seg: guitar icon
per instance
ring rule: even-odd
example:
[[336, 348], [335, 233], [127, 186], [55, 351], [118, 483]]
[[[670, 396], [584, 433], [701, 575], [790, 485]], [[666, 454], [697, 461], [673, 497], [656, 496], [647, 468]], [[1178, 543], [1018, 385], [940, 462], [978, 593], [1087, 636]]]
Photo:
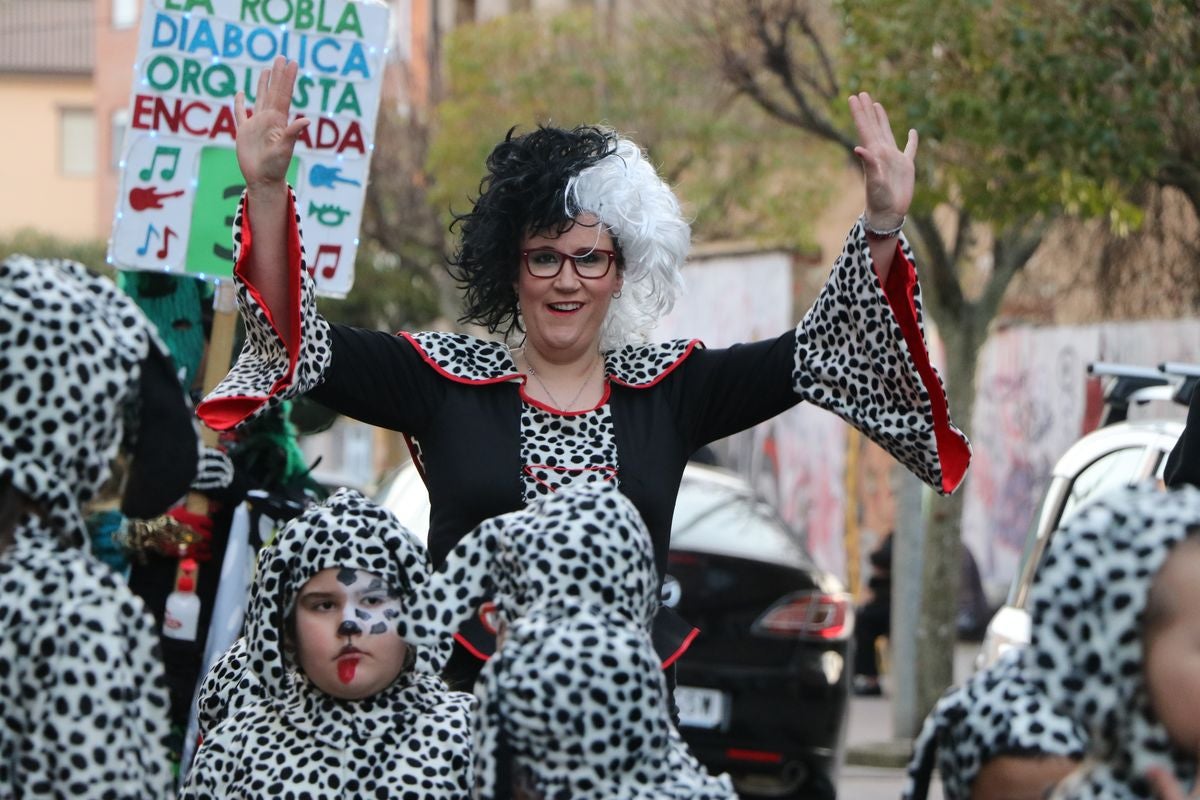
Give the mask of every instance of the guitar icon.
[[160, 193], [156, 187], [134, 187], [129, 194], [129, 205], [136, 211], [143, 211], [149, 209], [163, 209], [162, 200], [169, 198], [184, 195], [184, 190], [167, 193]]
[[341, 177], [341, 168], [328, 166], [321, 164], [314, 164], [310, 172], [309, 181], [310, 185], [315, 188], [335, 188], [335, 183], [345, 183], [361, 187], [361, 181], [349, 178]]

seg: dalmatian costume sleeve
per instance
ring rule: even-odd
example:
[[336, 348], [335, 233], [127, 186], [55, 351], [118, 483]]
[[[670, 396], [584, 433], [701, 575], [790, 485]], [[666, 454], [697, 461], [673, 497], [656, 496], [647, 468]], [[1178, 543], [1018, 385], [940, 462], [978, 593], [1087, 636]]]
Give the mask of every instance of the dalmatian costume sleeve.
[[[240, 796], [269, 798], [289, 794], [314, 798], [414, 796], [436, 800], [458, 800], [468, 798], [471, 784], [470, 729], [474, 700], [470, 695], [448, 691], [438, 674], [449, 651], [449, 642], [415, 641], [407, 614], [429, 577], [425, 547], [388, 512], [349, 489], [341, 489], [322, 505], [311, 507], [286, 526], [264, 552], [251, 592], [245, 640], [218, 664], [226, 680], [238, 680], [239, 689], [218, 703], [225, 718], [211, 727], [200, 748], [182, 796], [188, 798]], [[415, 663], [380, 693], [355, 701], [337, 700], [316, 688], [298, 667], [284, 636], [286, 621], [302, 586], [319, 571], [332, 567], [370, 572], [382, 577], [401, 599], [401, 611], [387, 615], [416, 653]]]
[[946, 693], [926, 720], [914, 745], [914, 754], [908, 768], [908, 781], [901, 800], [926, 800], [935, 762], [946, 800], [970, 800], [973, 783], [981, 768], [993, 757], [1004, 755], [1021, 756], [1061, 756], [1074, 759], [1082, 758], [1086, 749], [1086, 735], [1081, 725], [1056, 712], [1038, 685], [1026, 677], [1023, 660], [1028, 650], [1010, 650], [989, 668], [976, 673], [962, 685]]
[[[111, 458], [133, 439], [143, 368], [159, 346], [149, 323], [117, 287], [72, 262], [34, 260], [16, 255], [0, 263], [0, 485], [8, 484], [41, 507], [42, 514], [24, 513], [17, 522], [10, 545], [0, 553], [0, 789], [0, 797], [67, 796], [82, 798], [167, 798], [173, 794], [168, 747], [167, 697], [153, 621], [142, 603], [108, 567], [90, 556], [80, 509], [109, 476]], [[194, 437], [179, 456], [190, 458], [195, 449]], [[187, 475], [175, 489], [186, 490]]]
[[510, 797], [514, 786], [526, 786], [535, 797], [597, 800], [737, 800], [729, 776], [710, 776], [691, 754], [670, 721], [665, 702], [666, 684], [646, 629], [612, 613], [607, 607], [588, 603], [547, 601], [534, 606], [510, 627], [504, 645], [483, 669], [477, 691], [481, 705], [475, 728], [476, 797], [482, 800]]
[[951, 422], [944, 387], [930, 360], [924, 341], [922, 301], [910, 246], [902, 236], [886, 285], [881, 285], [873, 267], [861, 219], [851, 231], [821, 293], [796, 329], [793, 388], [803, 399], [834, 412], [872, 439], [921, 479], [945, 495], [957, 489], [970, 462], [970, 442]]
[[1172, 548], [1200, 523], [1200, 490], [1188, 486], [1165, 493], [1148, 484], [1106, 494], [1079, 512], [1055, 533], [1029, 598], [1033, 616], [1029, 677], [1037, 680], [1057, 711], [1077, 721], [1088, 734], [1088, 758], [1083, 767], [1064, 781], [1054, 796], [1060, 800], [1123, 800], [1154, 797], [1144, 775], [1151, 766], [1166, 767], [1184, 787], [1191, 787], [1198, 776], [1195, 753], [1180, 753], [1153, 712], [1143, 678], [1142, 619], [1150, 586]]
[[289, 206], [295, 223], [288, 236], [290, 301], [301, 311], [295, 315], [292, 330], [281, 330], [255, 287], [244, 279], [243, 255], [252, 245], [252, 235], [245, 213], [245, 193], [240, 201], [233, 225], [234, 271], [238, 302], [246, 332], [245, 345], [231, 371], [198, 407], [198, 413], [211, 428], [227, 430], [256, 417], [283, 400], [302, 395], [318, 383], [331, 357], [328, 323], [315, 310], [315, 285], [306, 266], [294, 191], [289, 188]]

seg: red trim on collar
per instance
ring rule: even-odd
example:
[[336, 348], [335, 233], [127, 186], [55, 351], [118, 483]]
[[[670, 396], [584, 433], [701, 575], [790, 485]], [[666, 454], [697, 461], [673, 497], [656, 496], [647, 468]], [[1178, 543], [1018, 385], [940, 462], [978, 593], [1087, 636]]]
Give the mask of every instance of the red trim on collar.
[[915, 367], [929, 396], [936, 443], [942, 474], [942, 489], [947, 494], [953, 492], [962, 481], [970, 461], [970, 449], [965, 439], [951, 427], [946, 396], [931, 363], [917, 319], [913, 290], [917, 283], [916, 271], [897, 241], [896, 256], [883, 289], [907, 345]]
[[559, 417], [574, 417], [591, 413], [604, 406], [608, 403], [611, 393], [611, 386], [607, 373], [605, 377], [603, 394], [599, 402], [592, 408], [574, 411], [565, 411], [557, 409], [533, 398], [526, 392], [527, 380], [524, 375], [520, 376], [520, 383], [519, 392], [523, 401], [538, 409]]
[[697, 347], [704, 348], [704, 343], [698, 339], [691, 339], [684, 351], [678, 358], [650, 381], [646, 383], [631, 383], [624, 380], [619, 376], [611, 374], [607, 376], [611, 381], [628, 388], [639, 389], [646, 389], [654, 386], [666, 377], [688, 358]]
[[431, 357], [412, 334], [401, 330], [397, 335], [407, 340], [414, 348], [423, 360], [438, 373], [444, 377], [455, 382], [471, 385], [487, 385], [511, 381], [515, 379], [523, 379], [522, 375], [516, 372], [484, 379], [472, 379], [452, 374]]
[[700, 629], [693, 627], [690, 633], [684, 639], [679, 646], [676, 651], [662, 662], [662, 669], [667, 669], [679, 659], [690, 647], [694, 640], [700, 632]]

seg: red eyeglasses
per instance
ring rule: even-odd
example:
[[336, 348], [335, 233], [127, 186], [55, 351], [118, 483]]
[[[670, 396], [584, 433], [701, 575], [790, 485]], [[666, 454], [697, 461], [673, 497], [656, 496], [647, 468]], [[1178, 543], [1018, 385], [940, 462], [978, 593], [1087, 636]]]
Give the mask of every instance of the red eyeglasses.
[[551, 248], [538, 248], [522, 251], [522, 261], [532, 277], [549, 279], [558, 276], [565, 262], [570, 259], [577, 274], [580, 278], [592, 280], [606, 277], [617, 257], [616, 252], [602, 249], [593, 249], [585, 253], [571, 254]]

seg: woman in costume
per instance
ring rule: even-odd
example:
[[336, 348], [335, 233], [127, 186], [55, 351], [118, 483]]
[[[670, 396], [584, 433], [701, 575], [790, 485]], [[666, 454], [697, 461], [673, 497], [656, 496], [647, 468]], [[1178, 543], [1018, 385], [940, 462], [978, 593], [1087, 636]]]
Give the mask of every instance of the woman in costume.
[[466, 320], [520, 338], [511, 346], [455, 333], [390, 334], [329, 324], [317, 314], [300, 235], [299, 216], [284, 177], [304, 119], [288, 120], [297, 67], [280, 59], [261, 78], [253, 118], [237, 100], [238, 158], [248, 188], [235, 220], [236, 280], [248, 341], [230, 375], [200, 406], [201, 417], [214, 429], [232, 428], [284, 399], [305, 393], [350, 417], [404, 432], [431, 495], [430, 550], [435, 565], [481, 520], [519, 507], [564, 485], [611, 480], [634, 502], [649, 528], [660, 578], [664, 571], [675, 497], [688, 456], [699, 447], [770, 418], [805, 399], [833, 411], [858, 427], [942, 493], [958, 487], [969, 460], [969, 444], [949, 420], [945, 394], [924, 345], [919, 291], [910, 250], [899, 232], [914, 190], [915, 131], [901, 152], [892, 136], [884, 109], [864, 93], [850, 99], [866, 180], [866, 212], [852, 226], [826, 287], [798, 327], [773, 340], [710, 351], [697, 340], [647, 344], [647, 334], [676, 298], [691, 236], [676, 198], [634, 143], [610, 130], [540, 128], [497, 144], [473, 210], [458, 219], [463, 237], [452, 268], [465, 287]]

